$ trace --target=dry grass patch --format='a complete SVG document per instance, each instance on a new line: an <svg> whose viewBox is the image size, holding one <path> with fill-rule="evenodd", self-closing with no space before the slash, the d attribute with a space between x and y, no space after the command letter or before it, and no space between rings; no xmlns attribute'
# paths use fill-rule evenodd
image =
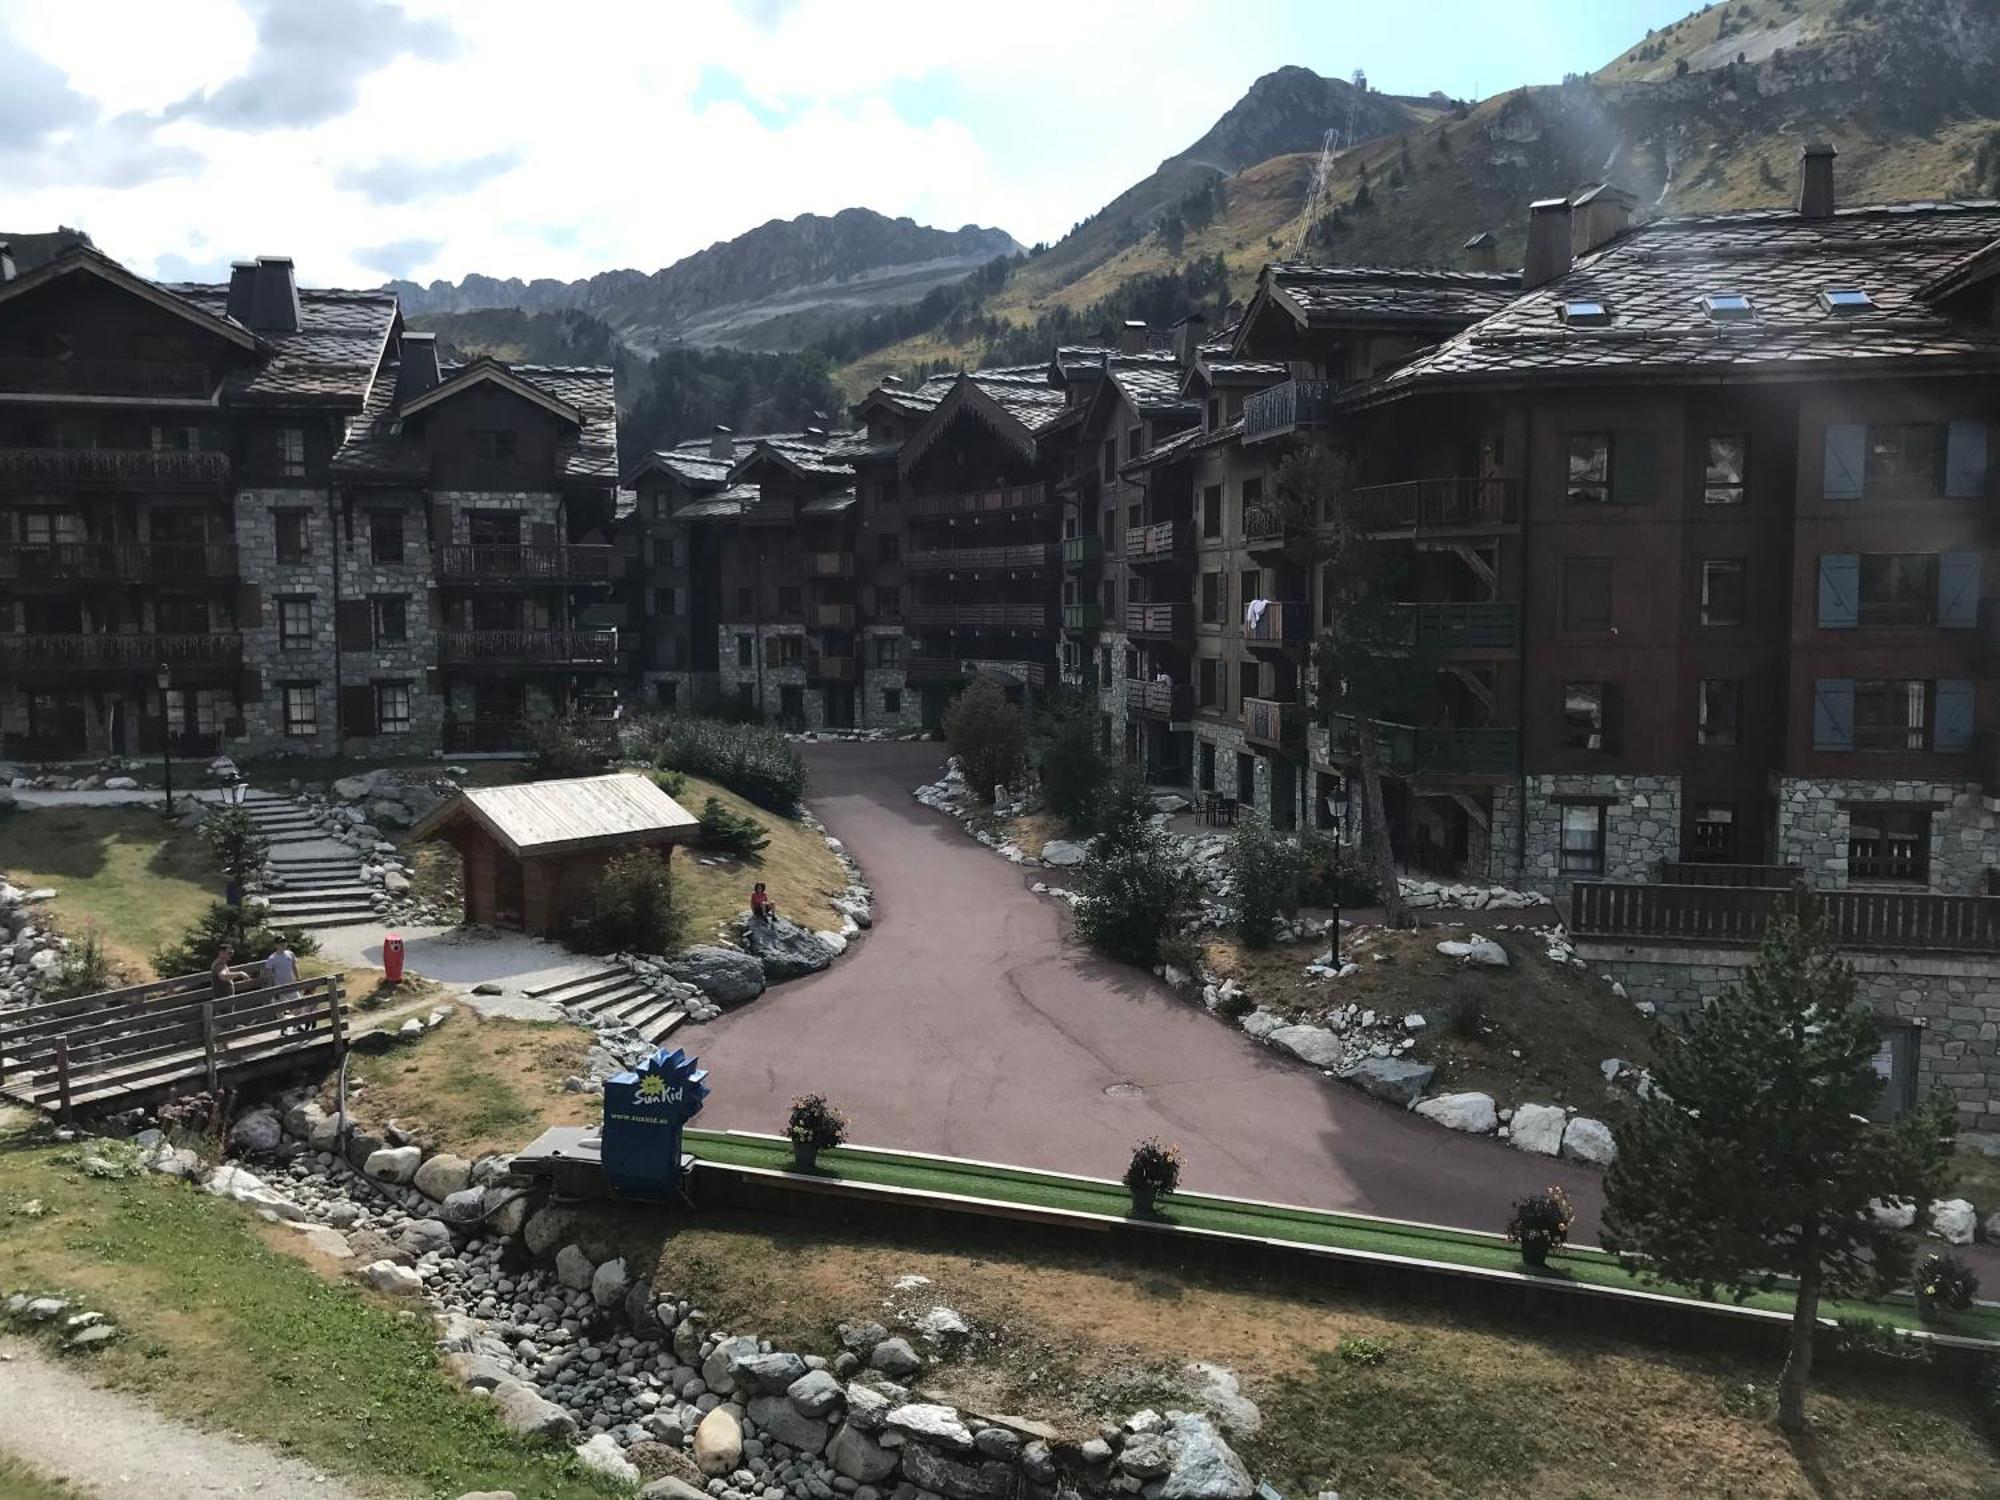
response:
<svg viewBox="0 0 2000 1500"><path fill-rule="evenodd" d="M685 933L689 943L711 942L747 910L752 885L763 880L781 915L815 929L839 929L842 919L830 903L849 883L844 869L819 832L802 821L780 817L713 783L689 775L676 799L697 817L711 794L732 813L754 818L766 831L770 842L760 853L745 858L704 853L698 845L680 850L673 860L675 893L689 915Z"/></svg>

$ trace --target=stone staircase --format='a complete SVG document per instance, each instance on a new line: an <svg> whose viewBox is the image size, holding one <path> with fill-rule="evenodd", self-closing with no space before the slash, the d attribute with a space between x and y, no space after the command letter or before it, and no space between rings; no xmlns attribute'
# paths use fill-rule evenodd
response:
<svg viewBox="0 0 2000 1500"><path fill-rule="evenodd" d="M661 1044L686 1018L686 1010L679 1002L660 996L651 983L621 963L603 969L523 991L530 998L546 1001L571 1012L583 1012L602 1021L621 1021L652 1045Z"/></svg>
<svg viewBox="0 0 2000 1500"><path fill-rule="evenodd" d="M281 883L269 886L262 894L274 918L285 924L318 928L358 925L377 920L379 888L364 882L359 855L325 836L311 811L285 796L252 791L242 805L269 842L268 866Z"/></svg>

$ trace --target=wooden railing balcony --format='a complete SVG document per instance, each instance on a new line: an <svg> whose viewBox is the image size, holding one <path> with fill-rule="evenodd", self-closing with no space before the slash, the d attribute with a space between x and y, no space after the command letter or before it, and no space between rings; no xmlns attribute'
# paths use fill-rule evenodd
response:
<svg viewBox="0 0 2000 1500"><path fill-rule="evenodd" d="M981 628L1039 630L1045 629L1048 622L1048 610L1041 604L1019 603L923 603L905 606L904 617L909 623L921 626L946 626L975 629Z"/></svg>
<svg viewBox="0 0 2000 1500"><path fill-rule="evenodd" d="M613 548L599 544L543 545L443 544L436 550L439 577L452 581L607 581L612 577Z"/></svg>
<svg viewBox="0 0 2000 1500"><path fill-rule="evenodd" d="M1520 606L1515 601L1408 603L1396 607L1407 639L1414 646L1444 650L1510 650L1518 648L1520 640Z"/></svg>
<svg viewBox="0 0 2000 1500"><path fill-rule="evenodd" d="M853 655L833 655L821 652L809 653L807 675L810 680L833 683L854 683L858 676L858 662Z"/></svg>
<svg viewBox="0 0 2000 1500"><path fill-rule="evenodd" d="M1785 892L1771 887L1634 884L1583 881L1573 887L1571 929L1575 936L1658 942L1679 945L1754 945L1760 941ZM2000 897L1946 895L1923 891L1831 890L1817 893L1839 947L1879 951L2000 952Z"/></svg>
<svg viewBox="0 0 2000 1500"><path fill-rule="evenodd" d="M1336 382L1322 379L1293 379L1251 394L1244 402L1244 441L1251 442L1324 425L1332 416Z"/></svg>
<svg viewBox="0 0 2000 1500"><path fill-rule="evenodd" d="M1245 642L1254 649L1272 649L1305 641L1310 636L1311 606L1307 601L1268 601L1254 624L1246 622L1244 633Z"/></svg>
<svg viewBox="0 0 2000 1500"><path fill-rule="evenodd" d="M1151 681L1127 681L1125 695L1128 714L1177 721L1189 719L1192 712L1192 687L1187 684Z"/></svg>
<svg viewBox="0 0 2000 1500"><path fill-rule="evenodd" d="M1128 604L1125 619L1127 633L1135 635L1175 638L1191 635L1193 623L1192 605L1185 603L1137 602Z"/></svg>
<svg viewBox="0 0 2000 1500"><path fill-rule="evenodd" d="M850 551L815 551L807 555L807 576L816 579L844 579L853 577L855 569L855 554Z"/></svg>
<svg viewBox="0 0 2000 1500"><path fill-rule="evenodd" d="M83 358L55 359L9 356L0 358L0 391L162 399L184 398L206 400L214 391L217 377L205 364L182 362Z"/></svg>
<svg viewBox="0 0 2000 1500"><path fill-rule="evenodd" d="M954 681L982 675L1035 687L1044 685L1048 670L1044 663L1011 659L969 658L931 653L918 653L905 658L904 675L907 682L927 682Z"/></svg>
<svg viewBox="0 0 2000 1500"><path fill-rule="evenodd" d="M1102 537L1095 535L1080 535L1063 539L1061 546L1062 563L1067 568L1079 568L1100 563L1103 553Z"/></svg>
<svg viewBox="0 0 2000 1500"><path fill-rule="evenodd" d="M439 659L448 663L492 663L559 664L608 667L617 665L617 630L445 630L439 634Z"/></svg>
<svg viewBox="0 0 2000 1500"><path fill-rule="evenodd" d="M238 557L234 543L111 543L67 542L48 544L0 543L0 579L25 585L82 580L136 582L237 577Z"/></svg>
<svg viewBox="0 0 2000 1500"><path fill-rule="evenodd" d="M1244 543L1250 550L1259 552L1280 549L1287 543L1290 531L1283 508L1273 504L1256 504L1245 507L1243 514Z"/></svg>
<svg viewBox="0 0 2000 1500"><path fill-rule="evenodd" d="M1185 523L1167 520L1129 529L1126 534L1125 557L1128 564L1141 566L1168 563L1180 560L1189 545L1190 529Z"/></svg>
<svg viewBox="0 0 2000 1500"><path fill-rule="evenodd" d="M1660 880L1662 884L1773 889L1787 889L1805 878L1804 867L1797 865L1764 865L1662 860Z"/></svg>
<svg viewBox="0 0 2000 1500"><path fill-rule="evenodd" d="M1063 606L1062 624L1065 630L1081 632L1101 629L1103 619L1102 607L1096 602L1067 604Z"/></svg>
<svg viewBox="0 0 2000 1500"><path fill-rule="evenodd" d="M912 653L906 657L903 666L906 682L930 682L956 680L964 675L960 658L950 655Z"/></svg>
<svg viewBox="0 0 2000 1500"><path fill-rule="evenodd" d="M232 667L241 659L242 639L237 632L149 633L0 634L0 667L21 670L131 670L151 673L160 665L179 666Z"/></svg>
<svg viewBox="0 0 2000 1500"><path fill-rule="evenodd" d="M1518 482L1511 478L1450 478L1415 480L1363 487L1354 492L1361 525L1375 533L1412 534L1433 531L1478 531L1504 528L1518 522Z"/></svg>
<svg viewBox="0 0 2000 1500"><path fill-rule="evenodd" d="M1000 487L971 491L911 496L905 507L907 514L919 516L953 515L1004 512L1039 508L1049 502L1048 488L1045 484L1037 483L1022 486Z"/></svg>
<svg viewBox="0 0 2000 1500"><path fill-rule="evenodd" d="M808 622L813 628L825 630L853 630L856 619L856 609L853 604L842 602L815 602L808 608Z"/></svg>
<svg viewBox="0 0 2000 1500"><path fill-rule="evenodd" d="M954 571L1030 571L1045 569L1054 563L1056 549L1049 543L1020 544L911 550L903 554L904 568L913 572Z"/></svg>
<svg viewBox="0 0 2000 1500"><path fill-rule="evenodd" d="M1255 698L1244 698L1241 717L1245 740L1252 744L1281 750L1294 748L1303 742L1305 710L1302 704Z"/></svg>
<svg viewBox="0 0 2000 1500"><path fill-rule="evenodd" d="M128 485L216 485L228 482L233 468L228 453L174 450L95 448L0 448L0 482L15 486L93 484Z"/></svg>
<svg viewBox="0 0 2000 1500"><path fill-rule="evenodd" d="M1385 770L1407 777L1472 778L1502 777L1515 774L1518 768L1518 735L1512 727L1446 727L1424 728L1375 720L1375 728ZM1352 715L1336 715L1330 747L1336 753L1350 758L1359 752L1359 721Z"/></svg>

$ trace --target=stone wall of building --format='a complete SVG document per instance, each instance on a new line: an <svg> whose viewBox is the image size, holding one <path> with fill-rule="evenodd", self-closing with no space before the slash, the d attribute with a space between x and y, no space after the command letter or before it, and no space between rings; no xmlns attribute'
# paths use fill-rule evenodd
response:
<svg viewBox="0 0 2000 1500"><path fill-rule="evenodd" d="M433 621L430 592L435 572L426 516L418 506L382 504L361 507L353 519L351 533L343 535L339 579L342 598L371 602L371 645L367 650L343 649L339 655L339 683L345 687L400 683L408 689L410 709L410 729L397 734L379 729L374 735L347 734L342 751L354 756L392 756L430 753L440 747L445 700L427 670L437 662L438 631ZM378 512L400 515L404 551L400 562L375 562L372 534ZM380 637L373 602L386 597L403 600L404 640L400 645Z"/></svg>
<svg viewBox="0 0 2000 1500"><path fill-rule="evenodd" d="M1777 862L1801 864L1810 880L1819 886L1843 887L1849 884L1850 803L1932 804L1929 887L1942 893L1973 894L1983 892L1986 870L2000 864L2000 819L1978 784L1888 779L1774 778Z"/></svg>
<svg viewBox="0 0 2000 1500"><path fill-rule="evenodd" d="M235 495L235 532L241 581L259 590L261 619L255 624L241 623L243 667L262 687L256 699L242 704L244 735L224 748L234 755L331 755L338 751L338 729L335 653L335 548L326 490L301 487L246 489ZM289 597L310 600L311 628L308 642L288 648L281 643L281 602ZM283 512L303 515L304 551L298 562L279 562L277 551L278 514ZM286 687L309 688L314 709L311 734L295 734L286 731Z"/></svg>
<svg viewBox="0 0 2000 1500"><path fill-rule="evenodd" d="M803 624L758 624L725 622L719 626L719 679L725 699L745 702L776 723L784 718L785 687L797 688L799 725L804 728L823 728L823 695L809 690L805 675L806 637ZM767 659L765 641L796 640L797 664L784 665L779 658ZM752 644L749 664L741 662L739 642L747 638Z"/></svg>
<svg viewBox="0 0 2000 1500"><path fill-rule="evenodd" d="M907 636L902 625L864 625L857 643L860 676L856 687L857 728L898 732L922 729L922 695L909 683L901 667L876 667L876 641L899 640L904 659L914 647L914 641Z"/></svg>
<svg viewBox="0 0 2000 1500"><path fill-rule="evenodd" d="M1530 776L1526 783L1524 852L1517 880L1527 889L1557 895L1579 876L1562 871L1562 809L1566 802L1600 800L1604 808L1604 858L1602 872L1585 878L1619 882L1656 882L1661 860L1679 858L1681 803L1679 777L1655 775L1563 774Z"/></svg>

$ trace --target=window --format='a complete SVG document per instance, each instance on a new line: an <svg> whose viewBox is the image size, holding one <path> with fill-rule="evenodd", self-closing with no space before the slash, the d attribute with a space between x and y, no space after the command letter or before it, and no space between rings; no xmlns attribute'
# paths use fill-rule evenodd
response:
<svg viewBox="0 0 2000 1500"><path fill-rule="evenodd" d="M1572 682L1564 684L1564 748L1573 751L1607 753L1617 753L1622 750L1622 688L1620 684L1601 682Z"/></svg>
<svg viewBox="0 0 2000 1500"><path fill-rule="evenodd" d="M1219 485L1205 487L1202 500L1202 535L1204 539L1220 539L1223 534L1223 487Z"/></svg>
<svg viewBox="0 0 2000 1500"><path fill-rule="evenodd" d="M399 647L407 644L407 597L399 595L374 597L371 601L374 642L379 647Z"/></svg>
<svg viewBox="0 0 2000 1500"><path fill-rule="evenodd" d="M755 706L754 695L754 685L746 680L736 684L736 697L739 708L746 710L753 710Z"/></svg>
<svg viewBox="0 0 2000 1500"><path fill-rule="evenodd" d="M513 460L517 451L517 435L513 430L497 430L475 431L470 434L473 454L477 460L490 462Z"/></svg>
<svg viewBox="0 0 2000 1500"><path fill-rule="evenodd" d="M1739 293L1717 293L1704 296L1700 301L1706 315L1714 322L1739 322L1754 319L1755 310L1750 297Z"/></svg>
<svg viewBox="0 0 2000 1500"><path fill-rule="evenodd" d="M892 532L878 534L876 538L878 561L888 563L897 561L900 556L900 536Z"/></svg>
<svg viewBox="0 0 2000 1500"><path fill-rule="evenodd" d="M744 669L754 668L755 663L755 643L753 635L739 634L736 638L736 658L738 667Z"/></svg>
<svg viewBox="0 0 2000 1500"><path fill-rule="evenodd" d="M1849 807L1848 859L1850 880L1928 883L1928 851L1931 817L1929 808L1888 804L1854 804Z"/></svg>
<svg viewBox="0 0 2000 1500"><path fill-rule="evenodd" d="M469 540L475 546L518 546L521 541L521 518L518 513L503 511L472 511L467 516Z"/></svg>
<svg viewBox="0 0 2000 1500"><path fill-rule="evenodd" d="M777 638L779 650L779 665L789 667L801 666L803 662L803 638L795 635L785 635Z"/></svg>
<svg viewBox="0 0 2000 1500"><path fill-rule="evenodd" d="M1861 627L1919 627L1934 624L1937 595L1938 558L1936 554L1862 554L1859 559L1858 620Z"/></svg>
<svg viewBox="0 0 2000 1500"><path fill-rule="evenodd" d="M893 586L878 586L875 590L876 607L875 612L877 617L884 620L897 620L901 618L900 588Z"/></svg>
<svg viewBox="0 0 2000 1500"><path fill-rule="evenodd" d="M378 564L401 563L404 559L404 540L403 517L400 512L378 511L371 513L369 520L371 561Z"/></svg>
<svg viewBox="0 0 2000 1500"><path fill-rule="evenodd" d="M1869 293L1865 290L1857 288L1827 288L1819 292L1819 301L1824 310L1834 315L1849 316L1875 311L1875 305Z"/></svg>
<svg viewBox="0 0 2000 1500"><path fill-rule="evenodd" d="M1739 559L1710 559L1703 562L1701 602L1701 623L1705 626L1741 626L1744 622L1745 598L1745 562Z"/></svg>
<svg viewBox="0 0 2000 1500"><path fill-rule="evenodd" d="M287 510L273 513L274 521L276 560L281 564L296 564L304 562L308 556L308 516L305 511Z"/></svg>
<svg viewBox="0 0 2000 1500"><path fill-rule="evenodd" d="M1743 436L1713 436L1707 439L1703 499L1708 505L1731 505L1744 503L1745 485L1747 442Z"/></svg>
<svg viewBox="0 0 2000 1500"><path fill-rule="evenodd" d="M1564 803L1560 805L1560 865L1562 874L1580 876L1603 875L1605 868L1605 809L1601 803Z"/></svg>
<svg viewBox="0 0 2000 1500"><path fill-rule="evenodd" d="M1866 449L1864 457L1864 492L1871 497L1936 497L1942 490L1947 429L1939 423L1869 424L1866 430Z"/></svg>
<svg viewBox="0 0 2000 1500"><path fill-rule="evenodd" d="M279 620L279 643L282 650L295 650L309 648L313 639L312 616L312 598L308 596L282 597L277 601Z"/></svg>
<svg viewBox="0 0 2000 1500"><path fill-rule="evenodd" d="M197 452L202 450L202 433L199 427L154 425L151 429L151 447L153 451L168 451Z"/></svg>
<svg viewBox="0 0 2000 1500"><path fill-rule="evenodd" d="M1560 306L1560 316L1565 325L1573 327L1599 327L1611 325L1612 317L1608 310L1600 301L1578 299L1565 301Z"/></svg>
<svg viewBox="0 0 2000 1500"><path fill-rule="evenodd" d="M1607 504L1611 499L1611 435L1606 433L1570 434L1567 445L1567 497L1573 503Z"/></svg>
<svg viewBox="0 0 2000 1500"><path fill-rule="evenodd" d="M1698 710L1698 743L1703 746L1726 747L1738 745L1739 741L1742 706L1742 684L1738 678L1705 678L1701 680Z"/></svg>
<svg viewBox="0 0 2000 1500"><path fill-rule="evenodd" d="M1240 502L1244 515L1261 506L1263 502L1263 491L1264 481L1260 475L1243 479L1240 488ZM1239 537L1246 534L1244 528L1239 527Z"/></svg>
<svg viewBox="0 0 2000 1500"><path fill-rule="evenodd" d="M1262 597L1262 569L1248 569L1239 574L1240 597L1239 602L1241 607L1246 610L1250 601L1256 598Z"/></svg>
<svg viewBox="0 0 2000 1500"><path fill-rule="evenodd" d="M781 585L778 590L778 614L785 616L798 615L802 610L802 589L796 585Z"/></svg>
<svg viewBox="0 0 2000 1500"><path fill-rule="evenodd" d="M285 427L278 430L276 436L277 464L280 475L287 478L302 478L306 476L305 434L303 428Z"/></svg>
<svg viewBox="0 0 2000 1500"><path fill-rule="evenodd" d="M378 733L387 734L408 733L411 728L411 696L409 683L395 682L375 684L376 726Z"/></svg>
<svg viewBox="0 0 2000 1500"><path fill-rule="evenodd" d="M877 668L892 669L900 667L902 663L903 638L897 636L873 637L874 664Z"/></svg>
<svg viewBox="0 0 2000 1500"><path fill-rule="evenodd" d="M740 618L752 615L755 611L754 594L752 587L747 586L739 586L737 590L737 612Z"/></svg>
<svg viewBox="0 0 2000 1500"><path fill-rule="evenodd" d="M1223 574L1213 571L1201 574L1201 592L1202 622L1209 624L1217 624L1221 622L1224 606Z"/></svg>
<svg viewBox="0 0 2000 1500"><path fill-rule="evenodd" d="M1247 659L1239 662L1238 679L1238 699L1240 705L1244 700L1260 697L1260 666L1256 661Z"/></svg>
<svg viewBox="0 0 2000 1500"><path fill-rule="evenodd" d="M1117 464L1117 447L1116 438L1104 440L1102 451L1102 478L1108 481L1116 478Z"/></svg>
<svg viewBox="0 0 2000 1500"><path fill-rule="evenodd" d="M284 733L289 737L309 738L316 735L316 684L290 684L283 687Z"/></svg>
<svg viewBox="0 0 2000 1500"><path fill-rule="evenodd" d="M1198 660L1197 673L1198 698L1200 706L1226 709L1227 705L1218 700L1220 677L1220 663L1216 658L1203 657Z"/></svg>
<svg viewBox="0 0 2000 1500"><path fill-rule="evenodd" d="M882 690L882 708L885 713L895 715L900 714L902 706L902 689L889 687Z"/></svg>
<svg viewBox="0 0 2000 1500"><path fill-rule="evenodd" d="M1612 628L1612 559L1598 557L1570 557L1563 560L1563 628L1570 631L1587 632L1609 632Z"/></svg>
<svg viewBox="0 0 2000 1500"><path fill-rule="evenodd" d="M672 617L677 613L675 589L669 585L654 589L654 614L660 617Z"/></svg>
<svg viewBox="0 0 2000 1500"><path fill-rule="evenodd" d="M1143 432L1143 426L1135 425L1128 430L1126 445L1127 459L1135 459L1144 451Z"/></svg>
<svg viewBox="0 0 2000 1500"><path fill-rule="evenodd" d="M1859 680L1853 683L1853 743L1856 750L1891 752L1923 751L1929 748L1929 684L1921 680Z"/></svg>
<svg viewBox="0 0 2000 1500"><path fill-rule="evenodd" d="M1218 398L1209 398L1206 407L1206 429L1211 432L1219 430L1222 426L1222 401Z"/></svg>
<svg viewBox="0 0 2000 1500"><path fill-rule="evenodd" d="M1692 829L1692 854L1700 861L1726 862L1735 855L1735 807L1724 804L1697 804Z"/></svg>
<svg viewBox="0 0 2000 1500"><path fill-rule="evenodd" d="M655 706L662 709L674 709L678 704L678 683L670 679L656 680L654 686Z"/></svg>
<svg viewBox="0 0 2000 1500"><path fill-rule="evenodd" d="M1213 793L1216 789L1217 757L1215 744L1205 740L1198 744L1198 764L1199 790Z"/></svg>

